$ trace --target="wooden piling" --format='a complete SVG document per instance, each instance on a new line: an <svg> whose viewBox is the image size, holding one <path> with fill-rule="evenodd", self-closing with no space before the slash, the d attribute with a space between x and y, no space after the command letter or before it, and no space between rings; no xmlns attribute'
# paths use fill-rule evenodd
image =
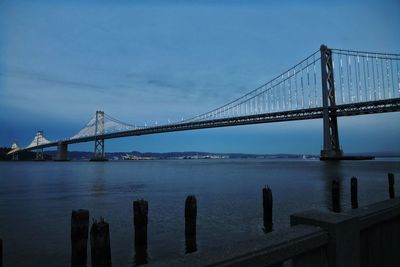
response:
<svg viewBox="0 0 400 267"><path fill-rule="evenodd" d="M335 212L340 212L340 185L338 180L336 179L335 178L332 182L332 211Z"/></svg>
<svg viewBox="0 0 400 267"><path fill-rule="evenodd" d="M263 191L263 211L264 231L267 232L271 232L273 229L273 213L272 209L273 207L273 203L272 190L268 187L264 187L262 193Z"/></svg>
<svg viewBox="0 0 400 267"><path fill-rule="evenodd" d="M133 202L134 216L135 239L135 245L142 245L147 246L147 235L148 213L148 202L142 199L143 200L138 200Z"/></svg>
<svg viewBox="0 0 400 267"><path fill-rule="evenodd" d="M87 262L87 242L88 238L89 218L89 211L82 209L72 211L71 218L71 266L78 267L82 266L86 266Z"/></svg>
<svg viewBox="0 0 400 267"><path fill-rule="evenodd" d="M186 198L185 205L185 235L196 235L196 226L197 208L197 203L196 198L194 195L190 195Z"/></svg>
<svg viewBox="0 0 400 267"><path fill-rule="evenodd" d="M133 202L134 226L134 230L135 252L135 264L138 265L147 264L147 236L148 214L148 202L142 199Z"/></svg>
<svg viewBox="0 0 400 267"><path fill-rule="evenodd" d="M351 180L351 204L353 209L359 208L358 207L358 184L357 179L356 177L352 177Z"/></svg>
<svg viewBox="0 0 400 267"><path fill-rule="evenodd" d="M196 198L194 195L190 195L186 198L185 203L185 235L186 253L191 253L197 251L196 236L196 229L197 207L197 203Z"/></svg>
<svg viewBox="0 0 400 267"><path fill-rule="evenodd" d="M109 223L105 222L104 218L100 218L100 221L98 222L94 220L90 231L91 255L92 267L111 267L111 249L110 242Z"/></svg>
<svg viewBox="0 0 400 267"><path fill-rule="evenodd" d="M392 173L388 173L388 177L389 189L389 195L390 199L391 199L395 198L394 181L394 174Z"/></svg>

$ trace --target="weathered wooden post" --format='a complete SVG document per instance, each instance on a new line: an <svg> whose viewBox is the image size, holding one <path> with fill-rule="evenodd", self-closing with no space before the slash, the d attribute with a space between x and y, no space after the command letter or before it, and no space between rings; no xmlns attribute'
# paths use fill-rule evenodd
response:
<svg viewBox="0 0 400 267"><path fill-rule="evenodd" d="M272 190L268 187L264 187L262 193L263 191L263 211L264 227L264 231L267 232L267 233L272 231L273 229L273 213L272 209L273 207L273 203Z"/></svg>
<svg viewBox="0 0 400 267"><path fill-rule="evenodd" d="M351 180L351 204L353 209L359 208L358 207L358 184L357 179L356 177L352 177Z"/></svg>
<svg viewBox="0 0 400 267"><path fill-rule="evenodd" d="M186 198L185 205L185 233L186 253L191 253L197 251L196 236L196 227L197 207L197 203L196 198L194 195L190 195Z"/></svg>
<svg viewBox="0 0 400 267"><path fill-rule="evenodd" d="M89 216L89 211L82 209L72 211L71 218L71 266L86 266L87 262L87 242L88 238Z"/></svg>
<svg viewBox="0 0 400 267"><path fill-rule="evenodd" d="M135 255L135 261L136 265L140 265L147 264L147 236L148 214L148 202L142 199L133 202L134 225Z"/></svg>
<svg viewBox="0 0 400 267"><path fill-rule="evenodd" d="M338 180L336 179L335 178L332 182L332 211L335 212L340 212L340 185Z"/></svg>
<svg viewBox="0 0 400 267"><path fill-rule="evenodd" d="M91 255L92 267L111 267L111 251L110 242L109 223L105 222L104 218L100 217L100 221L98 222L94 220L90 231Z"/></svg>
<svg viewBox="0 0 400 267"><path fill-rule="evenodd" d="M392 173L388 173L389 190L389 196L391 199L395 198L394 183L394 174Z"/></svg>

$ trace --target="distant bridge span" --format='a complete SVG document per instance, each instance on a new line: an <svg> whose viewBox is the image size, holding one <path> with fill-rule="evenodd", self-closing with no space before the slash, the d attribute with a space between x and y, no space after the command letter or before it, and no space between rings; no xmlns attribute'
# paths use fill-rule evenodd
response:
<svg viewBox="0 0 400 267"><path fill-rule="evenodd" d="M104 160L104 140L115 138L210 128L299 120L323 119L324 129L324 147L321 153L321 159L342 159L342 151L340 147L337 121L337 117L392 112L400 111L400 54L375 53L334 49L330 49L323 45L319 50L282 74L256 89L237 99L227 104L208 112L183 121L156 126L138 126L125 123L108 116L103 111L98 111L85 127L71 138L49 142L44 136L42 132L38 132L30 145L24 148L20 148L15 144L10 152L15 158L19 151L36 150L38 160L43 159L43 148L58 147L57 160L68 160L68 151L67 146L71 144L95 141L94 160ZM321 72L316 71L318 64Z"/></svg>

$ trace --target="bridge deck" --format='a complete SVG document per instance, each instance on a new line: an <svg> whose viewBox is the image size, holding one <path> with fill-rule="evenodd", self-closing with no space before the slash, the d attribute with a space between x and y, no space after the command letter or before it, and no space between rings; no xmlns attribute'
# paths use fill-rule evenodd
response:
<svg viewBox="0 0 400 267"><path fill-rule="evenodd" d="M317 119L322 118L323 107L312 108L270 113L233 117L211 120L199 121L183 123L162 125L154 127L149 127L133 130L105 134L97 137L98 139L108 139L152 134L200 129L211 128L234 126L241 125L265 123L300 120ZM332 111L339 117L391 112L395 112L400 111L400 98L383 100L363 102L339 105L336 107L336 111ZM24 151L57 146L60 142L63 144L71 144L94 141L97 138L94 136L89 136L80 138L55 141L49 143L22 149L19 151Z"/></svg>

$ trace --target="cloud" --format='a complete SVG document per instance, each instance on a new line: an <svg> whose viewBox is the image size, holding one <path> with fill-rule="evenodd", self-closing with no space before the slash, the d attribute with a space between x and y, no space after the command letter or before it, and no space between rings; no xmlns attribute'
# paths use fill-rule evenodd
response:
<svg viewBox="0 0 400 267"><path fill-rule="evenodd" d="M6 70L1 72L0 73L1 76L7 76L11 78L29 80L33 83L37 82L41 83L45 83L56 88L60 86L71 88L77 88L81 90L88 90L97 92L102 93L106 93L106 87L102 85L88 83L79 81L69 80L48 74L32 71L34 70L24 70L15 68L15 69L10 68Z"/></svg>

